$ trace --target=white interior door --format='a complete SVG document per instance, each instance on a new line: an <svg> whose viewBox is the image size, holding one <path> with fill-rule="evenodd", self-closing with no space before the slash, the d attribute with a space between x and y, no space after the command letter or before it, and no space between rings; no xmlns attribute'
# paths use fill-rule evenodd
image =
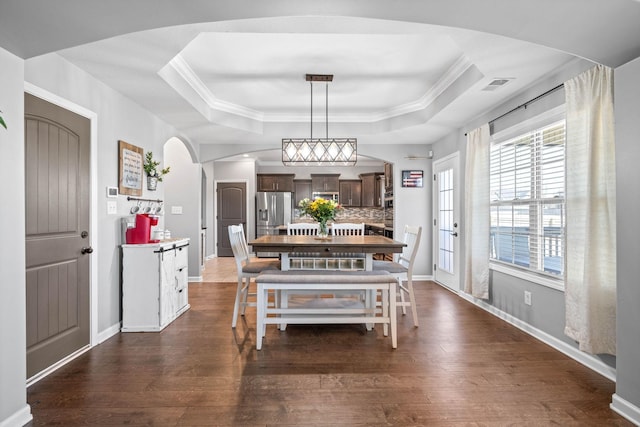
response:
<svg viewBox="0 0 640 427"><path fill-rule="evenodd" d="M460 265L459 264L460 221L459 166L459 157L458 152L434 162L434 186L433 191L434 221L433 225L434 229L434 280L439 283L457 291L459 290Z"/></svg>

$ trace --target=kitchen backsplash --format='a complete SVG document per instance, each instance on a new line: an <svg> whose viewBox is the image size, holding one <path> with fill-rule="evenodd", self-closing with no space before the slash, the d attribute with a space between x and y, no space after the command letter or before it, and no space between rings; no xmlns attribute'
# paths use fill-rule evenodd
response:
<svg viewBox="0 0 640 427"><path fill-rule="evenodd" d="M375 222L382 223L384 220L384 210L381 208L368 208L346 207L336 215L336 221L344 221L348 220L354 222L358 221L367 222ZM313 220L307 216L301 215L299 209L294 209L293 218L293 222L312 222Z"/></svg>

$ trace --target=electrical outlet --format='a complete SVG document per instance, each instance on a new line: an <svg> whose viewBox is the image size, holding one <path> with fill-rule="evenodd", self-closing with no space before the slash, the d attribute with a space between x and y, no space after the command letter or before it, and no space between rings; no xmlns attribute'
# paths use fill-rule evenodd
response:
<svg viewBox="0 0 640 427"><path fill-rule="evenodd" d="M529 306L533 305L532 304L532 296L530 291L524 291L524 303Z"/></svg>
<svg viewBox="0 0 640 427"><path fill-rule="evenodd" d="M183 213L182 206L171 206L171 214L177 214L179 215Z"/></svg>

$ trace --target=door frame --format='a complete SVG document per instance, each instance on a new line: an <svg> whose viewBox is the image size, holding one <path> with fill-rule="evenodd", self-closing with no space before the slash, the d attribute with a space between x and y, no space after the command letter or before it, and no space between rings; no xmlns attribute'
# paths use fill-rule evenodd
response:
<svg viewBox="0 0 640 427"><path fill-rule="evenodd" d="M460 163L460 152L457 151L442 158L433 161L432 168L432 172L435 178L436 169L439 164L451 161L455 163L454 167L457 173L454 183L454 204L457 208L458 224L462 223L463 214L461 211L462 192ZM439 193L438 184L434 177L432 184L432 221L431 226L433 229L433 244L432 242L433 266L437 265L439 253L439 241L437 229L438 225L434 227L434 221L440 216L438 211L439 205L437 198ZM460 257L462 233L461 234L462 227L458 225L458 238L454 240L457 241L457 248L454 254L454 259L455 271L453 275L456 281L453 288L448 287L442 283L436 281L436 271L434 267L433 275L434 281L440 285L455 292L460 292L460 282L462 275L462 271Z"/></svg>
<svg viewBox="0 0 640 427"><path fill-rule="evenodd" d="M252 220L248 213L255 209L255 202L251 207L250 204L251 199L250 194L254 188L250 188L250 184L248 179L220 179L218 180L214 180L214 193L212 198L215 202L213 213L213 223L212 227L215 233L214 246L214 251L215 257L218 257L218 243L219 237L217 231L218 219L218 206L217 202L218 186L219 183L244 183L246 190L245 196L246 198L245 203L246 209L245 216L247 219L247 224L246 237L248 241L251 240L249 231L253 230L255 234L255 223L250 229L249 225ZM254 192L252 197L255 198L255 194Z"/></svg>
<svg viewBox="0 0 640 427"><path fill-rule="evenodd" d="M89 297L90 311L89 315L90 329L89 345L71 354L28 380L27 386L36 382L61 366L85 352L113 334L110 329L103 331L104 336L101 340L98 328L98 302L97 298L98 292L98 274L97 261L100 254L99 245L97 212L98 198L96 188L98 180L97 136L98 128L98 115L94 112L71 101L25 81L24 88L25 92L84 117L90 121L90 160L89 205L90 239L88 243L94 250L89 262L90 276Z"/></svg>

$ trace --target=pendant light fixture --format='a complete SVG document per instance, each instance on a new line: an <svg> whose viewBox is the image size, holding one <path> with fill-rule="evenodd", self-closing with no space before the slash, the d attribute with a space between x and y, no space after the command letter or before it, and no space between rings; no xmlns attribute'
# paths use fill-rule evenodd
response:
<svg viewBox="0 0 640 427"><path fill-rule="evenodd" d="M328 138L328 83L333 81L333 75L310 74L306 74L306 81L310 81L311 95L311 111L310 138L282 138L282 161L285 166L312 166L343 165L352 166L356 164L357 160L357 138ZM326 134L325 138L313 138L313 82L325 82L326 86L325 95Z"/></svg>

